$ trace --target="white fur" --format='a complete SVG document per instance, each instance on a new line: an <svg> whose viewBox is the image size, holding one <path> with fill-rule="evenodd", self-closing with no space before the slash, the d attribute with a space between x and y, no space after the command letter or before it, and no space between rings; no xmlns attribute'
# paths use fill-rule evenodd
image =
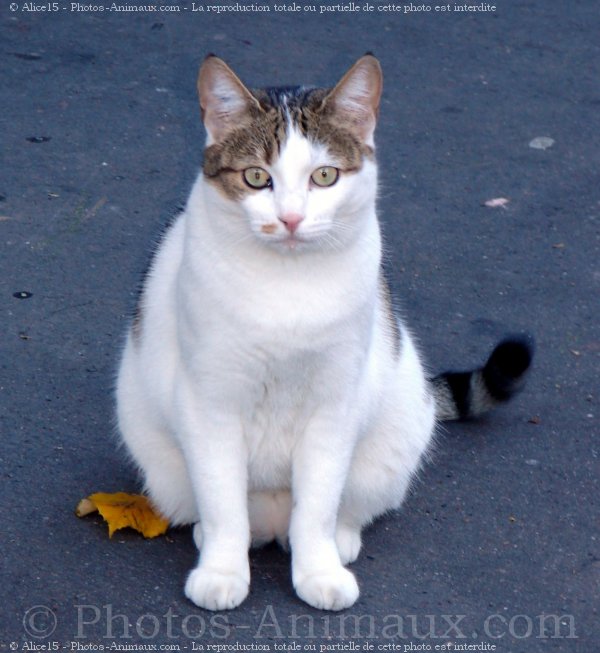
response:
<svg viewBox="0 0 600 653"><path fill-rule="evenodd" d="M147 491L158 508L175 524L196 523L193 536L202 553L184 588L188 597L199 606L216 610L235 607L247 596L249 584L248 548L252 539L260 543L274 539L291 545L293 582L299 597L315 607L334 610L350 607L359 595L355 577L343 567L359 555L361 528L377 516L399 506L432 436L434 408L417 352L405 327L398 357L394 353L393 333L378 290L381 250L379 227L375 213L376 165L366 160L360 172L344 175L330 188L313 188L308 181L315 167L337 164L325 152L292 131L277 162L269 169L274 189L249 194L242 202L232 202L200 176L194 187L186 209L162 241L143 294L143 322L139 337L129 334L117 382L118 418L122 435L145 478ZM287 211L305 216L293 241L278 217ZM276 224L273 234L260 231L264 224Z"/></svg>

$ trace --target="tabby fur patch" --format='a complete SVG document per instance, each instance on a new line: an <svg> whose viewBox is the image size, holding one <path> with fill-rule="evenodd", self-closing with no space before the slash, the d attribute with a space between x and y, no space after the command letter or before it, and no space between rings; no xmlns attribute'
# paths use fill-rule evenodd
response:
<svg viewBox="0 0 600 653"><path fill-rule="evenodd" d="M290 125L311 141L325 145L342 174L355 172L361 169L364 158L374 159L373 149L354 135L351 124L343 120L325 100L331 89L321 89L302 87L283 87L250 91L260 105L250 104L238 127L230 131L222 140L207 147L205 151L203 169L206 179L215 184L229 198L235 201L247 194L258 191L249 187L243 180L242 172L247 168L270 166L276 161L287 138Z"/></svg>

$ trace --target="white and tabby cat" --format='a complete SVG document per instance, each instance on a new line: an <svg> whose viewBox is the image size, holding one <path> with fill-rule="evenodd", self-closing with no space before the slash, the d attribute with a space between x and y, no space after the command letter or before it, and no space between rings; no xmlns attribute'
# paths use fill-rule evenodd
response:
<svg viewBox="0 0 600 653"><path fill-rule="evenodd" d="M291 547L293 584L299 597L314 607L338 611L353 604L360 593L354 575L343 566L357 559L361 545L361 529L380 514L399 506L431 440L436 420L471 416L511 397L521 384L532 354L526 340L512 339L501 344L481 371L450 374L427 380L408 330L393 314L381 268L381 237L376 212L377 174L373 137L382 87L381 65L371 54L363 56L333 89L291 88L248 90L223 61L210 55L201 66L198 85L203 119L208 136L203 168L184 210L168 228L155 254L125 346L117 387L118 419L122 436L144 477L146 490L159 510L175 524L192 523L201 558L185 584L186 595L200 607L217 610L239 606L249 591L248 546L276 539Z"/></svg>

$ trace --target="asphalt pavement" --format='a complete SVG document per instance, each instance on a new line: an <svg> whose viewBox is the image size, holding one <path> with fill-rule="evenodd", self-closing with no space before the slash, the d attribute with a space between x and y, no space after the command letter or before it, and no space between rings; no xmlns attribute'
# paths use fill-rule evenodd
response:
<svg viewBox="0 0 600 653"><path fill-rule="evenodd" d="M163 3L134 12L142 3L75 2L2 3L0 10L0 144L0 459L1 481L0 650L139 650L165 646L178 650L327 650L492 650L503 653L595 652L600 644L600 565L598 432L600 145L600 12L594 0L499 0L458 11L451 5L313 0L281 3L228 1ZM381 183L379 207L386 239L386 268L394 294L433 371L473 366L484 359L495 340L510 332L533 332L538 350L527 388L513 403L476 422L447 425L403 510L378 521L365 534L363 551L353 568L362 590L359 601L343 614L321 613L306 606L292 592L288 555L273 545L252 553L252 593L238 610L213 614L194 607L183 595L183 580L197 558L188 528L150 541L124 530L110 539L100 517L75 518L76 502L94 491L137 491L138 480L115 436L113 386L120 349L147 256L160 227L186 198L201 163L204 136L194 87L199 63L211 51L226 59L250 85L331 84L366 50L380 57L386 81L377 138Z"/></svg>

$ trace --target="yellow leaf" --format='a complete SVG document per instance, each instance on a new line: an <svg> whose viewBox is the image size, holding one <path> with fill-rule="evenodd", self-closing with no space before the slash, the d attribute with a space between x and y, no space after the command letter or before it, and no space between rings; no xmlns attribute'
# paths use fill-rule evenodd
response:
<svg viewBox="0 0 600 653"><path fill-rule="evenodd" d="M96 493L80 501L76 509L76 516L82 517L93 512L98 511L108 524L110 538L115 531L129 526L141 533L147 538L152 538L165 533L169 525L169 521L158 514L146 496L128 494L123 492L111 493Z"/></svg>
<svg viewBox="0 0 600 653"><path fill-rule="evenodd" d="M95 504L87 498L80 501L76 508L76 515L79 517L83 517L94 512L98 510Z"/></svg>

